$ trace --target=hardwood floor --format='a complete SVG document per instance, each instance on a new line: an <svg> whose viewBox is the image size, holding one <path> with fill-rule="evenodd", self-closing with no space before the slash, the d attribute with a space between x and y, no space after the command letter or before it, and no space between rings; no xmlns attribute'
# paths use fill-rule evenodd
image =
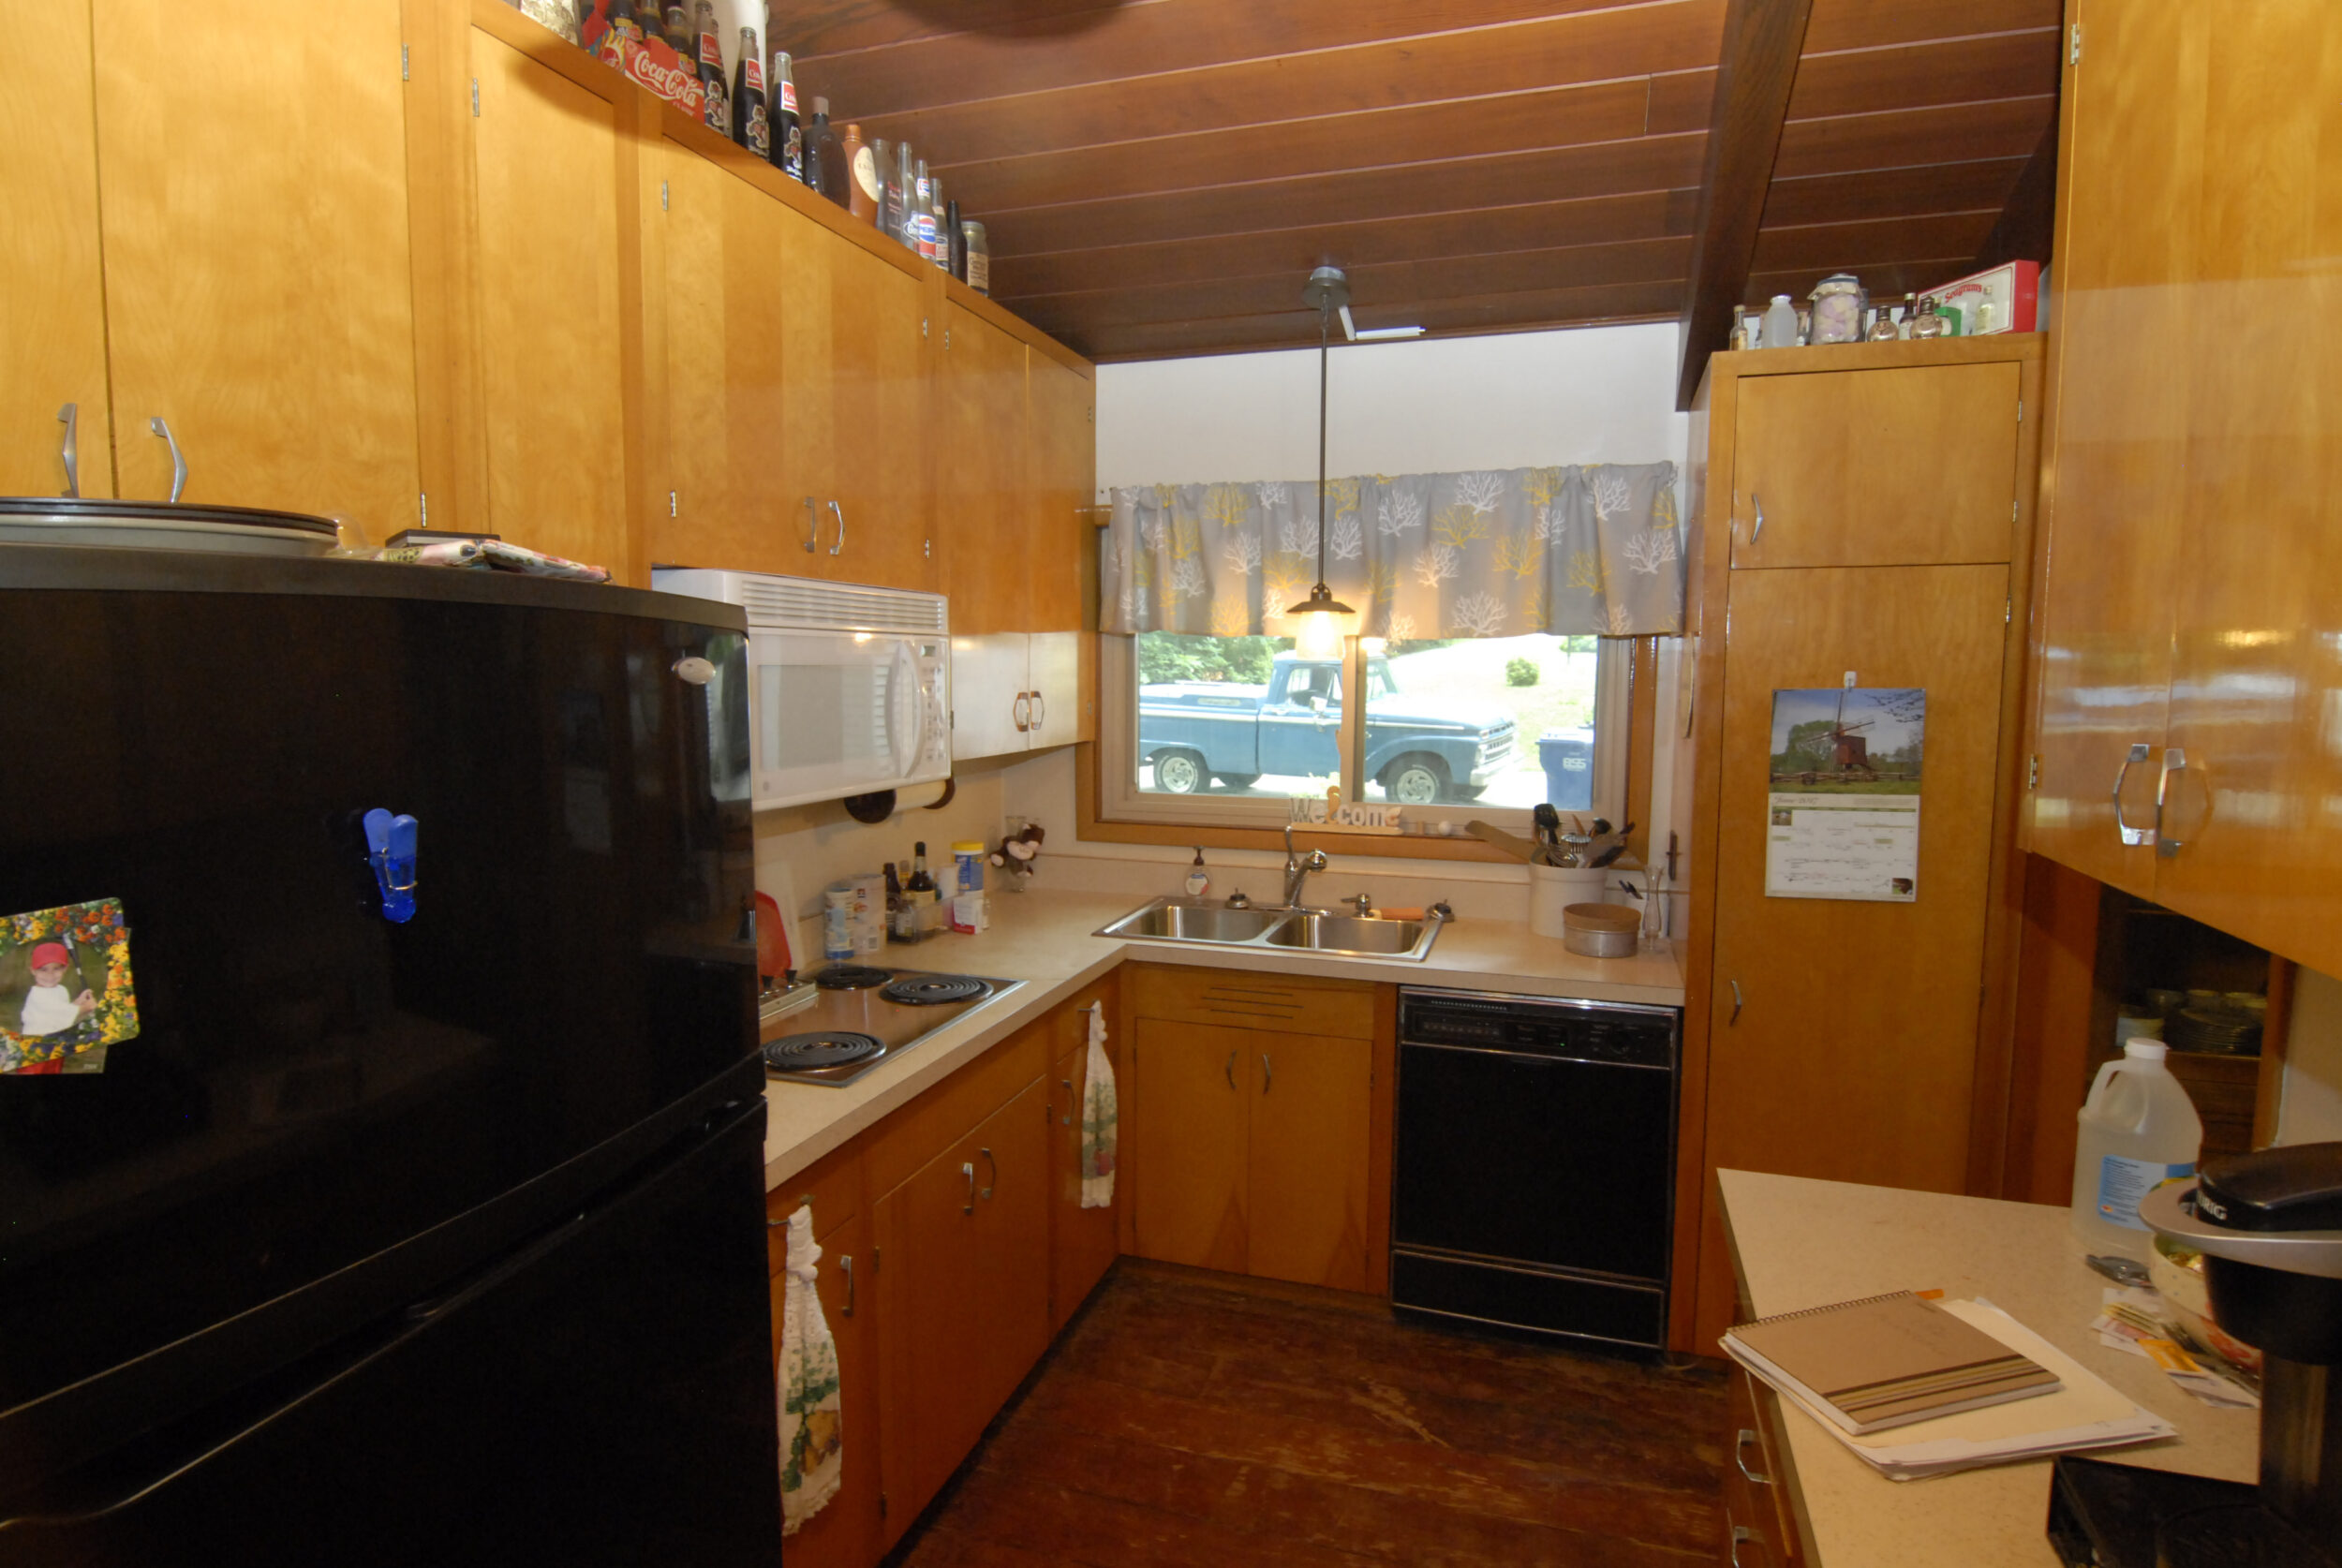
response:
<svg viewBox="0 0 2342 1568"><path fill-rule="evenodd" d="M1680 1370L1399 1324L1379 1300L1123 1259L891 1562L898 1568L1358 1568L1540 1564L1630 1567L1714 1562L1720 1541L1725 1376L1714 1364Z"/></svg>

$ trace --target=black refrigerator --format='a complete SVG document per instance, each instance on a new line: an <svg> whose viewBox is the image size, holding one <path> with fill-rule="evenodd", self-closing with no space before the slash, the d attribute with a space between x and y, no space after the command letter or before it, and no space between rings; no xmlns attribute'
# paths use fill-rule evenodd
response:
<svg viewBox="0 0 2342 1568"><path fill-rule="evenodd" d="M0 544L0 1562L14 1564L775 1564L780 1554L754 997L744 627L736 609L630 589L355 562Z"/></svg>

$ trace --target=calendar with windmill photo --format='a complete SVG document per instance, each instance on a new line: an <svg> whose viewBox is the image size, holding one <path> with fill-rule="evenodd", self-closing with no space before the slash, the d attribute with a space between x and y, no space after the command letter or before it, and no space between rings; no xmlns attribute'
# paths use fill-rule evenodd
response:
<svg viewBox="0 0 2342 1568"><path fill-rule="evenodd" d="M1767 895L1909 902L1917 898L1919 835L1926 698L1922 688L1844 687L1775 690L1769 748Z"/></svg>

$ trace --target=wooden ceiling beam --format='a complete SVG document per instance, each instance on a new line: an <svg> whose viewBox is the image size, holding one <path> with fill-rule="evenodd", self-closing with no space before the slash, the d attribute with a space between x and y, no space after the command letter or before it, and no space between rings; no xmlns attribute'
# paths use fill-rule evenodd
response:
<svg viewBox="0 0 2342 1568"><path fill-rule="evenodd" d="M1801 59L1787 113L1788 122L2043 94L2056 89L2056 32L2053 29L1905 43L1824 54L1808 52ZM1711 67L1656 75L1652 80L1651 127L1653 133L1705 128L1712 105L1715 70Z"/></svg>
<svg viewBox="0 0 2342 1568"><path fill-rule="evenodd" d="M1678 408L1689 409L1710 356L1726 342L1734 312L1743 295L1811 10L1812 0L1730 0L1714 94L1699 214L1682 321L1682 359L1678 386Z"/></svg>

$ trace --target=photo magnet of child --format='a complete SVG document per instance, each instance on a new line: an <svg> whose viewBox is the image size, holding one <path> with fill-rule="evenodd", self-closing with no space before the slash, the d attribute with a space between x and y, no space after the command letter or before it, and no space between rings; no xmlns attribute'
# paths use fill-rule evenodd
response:
<svg viewBox="0 0 2342 1568"><path fill-rule="evenodd" d="M39 1074L101 1072L109 1045L136 1037L139 1026L129 959L129 933L119 899L104 899L0 918L0 1074Z"/></svg>

